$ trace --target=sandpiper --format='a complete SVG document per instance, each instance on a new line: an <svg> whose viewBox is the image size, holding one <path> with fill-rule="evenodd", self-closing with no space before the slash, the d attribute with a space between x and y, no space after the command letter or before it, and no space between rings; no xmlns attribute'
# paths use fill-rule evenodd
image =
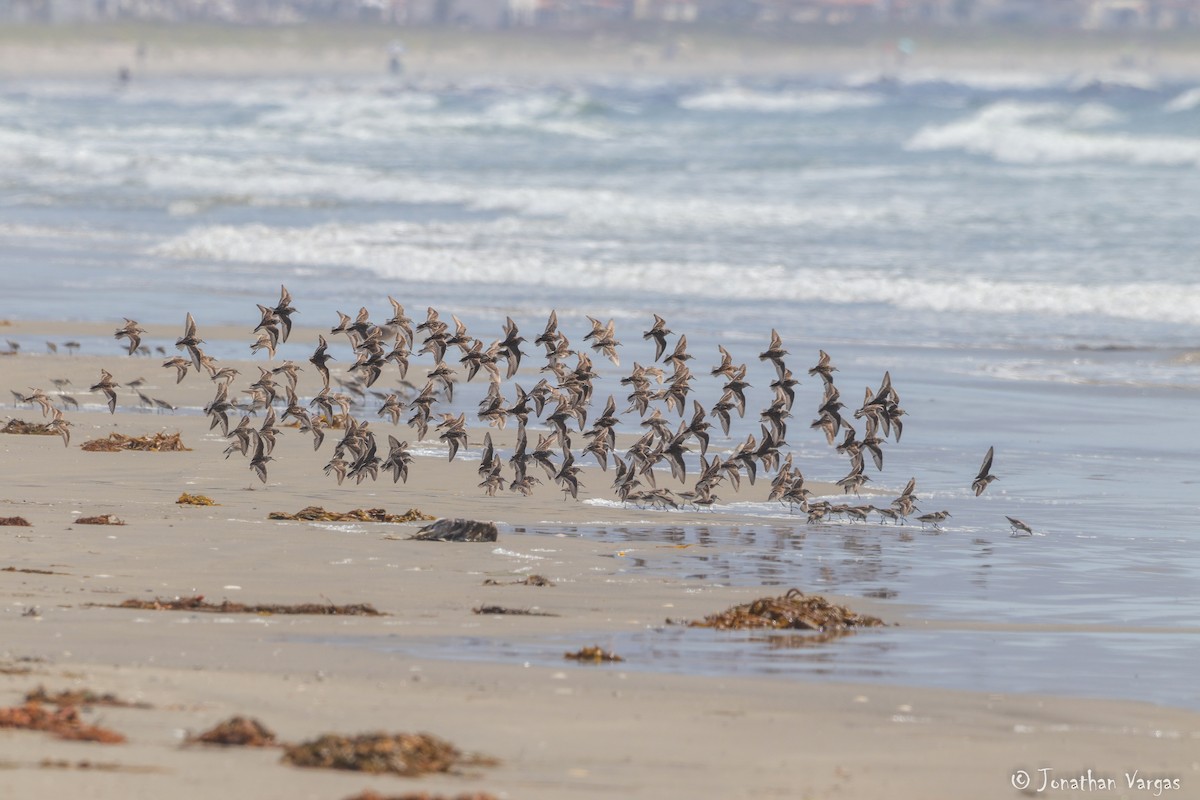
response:
<svg viewBox="0 0 1200 800"><path fill-rule="evenodd" d="M1023 535L1034 536L1033 532L1030 526L1020 520L1007 515L1006 517L1011 526L1012 536L1019 536Z"/></svg>
<svg viewBox="0 0 1200 800"><path fill-rule="evenodd" d="M198 345L205 342L197 336L196 325L194 318L189 311L186 316L184 336L177 339L176 344L177 349L186 349L189 353L195 368L198 372L202 367L201 352Z"/></svg>
<svg viewBox="0 0 1200 800"><path fill-rule="evenodd" d="M666 326L665 320L657 314L653 314L654 318L654 322L651 328L643 333L643 340L654 339L656 351L654 361L659 361L666 348L666 336L672 333Z"/></svg>
<svg viewBox="0 0 1200 800"><path fill-rule="evenodd" d="M140 334L145 332L134 319L125 318L126 325L116 330L113 337L119 340L123 338L128 338L128 355L132 355L138 350L141 341Z"/></svg>
<svg viewBox="0 0 1200 800"><path fill-rule="evenodd" d="M989 474L992 466L994 451L994 447L989 447L977 476L972 484L972 488L976 496L980 496L986 489L991 482L997 480L996 476Z"/></svg>
<svg viewBox="0 0 1200 800"><path fill-rule="evenodd" d="M104 393L108 399L108 405L110 409L110 413L115 413L117 398L116 391L117 385L113 380L113 376L105 370L101 368L101 380L94 385L90 387L90 391L100 391Z"/></svg>

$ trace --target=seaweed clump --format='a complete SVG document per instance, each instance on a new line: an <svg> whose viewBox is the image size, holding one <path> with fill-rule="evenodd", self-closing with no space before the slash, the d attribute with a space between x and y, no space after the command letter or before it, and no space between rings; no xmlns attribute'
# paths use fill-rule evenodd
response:
<svg viewBox="0 0 1200 800"><path fill-rule="evenodd" d="M483 585L488 586L517 585L525 585L543 587L547 586L552 587L556 585L553 581L543 576L535 574L530 574L523 579L503 582L490 578L484 580Z"/></svg>
<svg viewBox="0 0 1200 800"><path fill-rule="evenodd" d="M690 627L703 627L722 630L759 629L797 629L827 631L838 631L850 628L883 626L883 621L873 616L859 614L843 606L837 605L818 595L805 595L797 589L791 589L784 596L761 598L750 603L735 606L721 613L710 615L701 620L688 622Z"/></svg>
<svg viewBox="0 0 1200 800"><path fill-rule="evenodd" d="M193 495L184 491L175 502L180 505L205 506L212 506L219 505L209 497L204 495L198 494Z"/></svg>
<svg viewBox="0 0 1200 800"><path fill-rule="evenodd" d="M370 604L354 604L342 605L309 603L303 604L246 604L224 601L218 604L206 602L203 595L189 597L170 600L157 598L151 601L138 599L128 599L117 605L107 607L148 610L179 610L218 613L244 613L265 615L278 614L321 615L385 616Z"/></svg>
<svg viewBox="0 0 1200 800"><path fill-rule="evenodd" d="M610 651L606 651L598 646L588 646L576 652L568 652L563 655L565 659L573 660L585 663L609 663L624 662L624 658Z"/></svg>
<svg viewBox="0 0 1200 800"><path fill-rule="evenodd" d="M64 690L51 694L42 685L27 693L25 699L27 703L39 703L61 707L74 706L97 706L135 708L145 709L152 708L151 704L123 700L112 693L97 693L87 689Z"/></svg>
<svg viewBox="0 0 1200 800"><path fill-rule="evenodd" d="M7 423L0 429L0 433L10 434L31 435L59 435L59 432L46 424L38 423L33 423L14 418Z"/></svg>
<svg viewBox="0 0 1200 800"><path fill-rule="evenodd" d="M124 521L112 514L105 514L96 516L80 517L73 520L77 524L102 525L113 525L122 526L126 524Z"/></svg>
<svg viewBox="0 0 1200 800"><path fill-rule="evenodd" d="M45 758L36 763L37 768L47 770L74 770L113 773L130 773L139 774L160 773L168 771L157 767L128 765L118 763L104 762L96 762L85 759L74 761Z"/></svg>
<svg viewBox="0 0 1200 800"><path fill-rule="evenodd" d="M248 717L235 716L200 734L188 737L187 743L217 744L226 746L271 747L277 746L276 734L259 721Z"/></svg>
<svg viewBox="0 0 1200 800"><path fill-rule="evenodd" d="M0 708L0 728L9 728L42 731L50 733L58 738L76 741L91 741L111 744L125 742L125 737L116 731L84 723L80 717L77 706L66 706L53 710L48 709L38 702L28 702L21 706Z"/></svg>
<svg viewBox="0 0 1200 800"><path fill-rule="evenodd" d="M190 451L182 442L180 433L169 434L157 433L147 436L132 437L115 432L110 434L107 438L87 441L81 446L84 451L97 452L138 451L153 452L167 452Z"/></svg>
<svg viewBox="0 0 1200 800"><path fill-rule="evenodd" d="M403 514L396 515L387 513L385 509L356 509L346 512L337 512L329 511L319 506L308 506L293 514L282 512L270 512L267 519L276 520L341 522L357 521L361 522L404 523L435 519L415 508L411 508Z"/></svg>
<svg viewBox="0 0 1200 800"><path fill-rule="evenodd" d="M0 526L12 526L31 527L31 525L25 518L18 516L11 517L0 517Z"/></svg>
<svg viewBox="0 0 1200 800"><path fill-rule="evenodd" d="M528 616L556 617L560 615L549 612L537 611L529 609L511 608L498 605L483 605L472 609L473 613L479 615L505 615Z"/></svg>
<svg viewBox="0 0 1200 800"><path fill-rule="evenodd" d="M406 733L392 734L379 732L352 736L325 734L313 740L295 745L286 745L283 760L296 766L359 771L374 774L390 773L408 777L413 777L433 773L446 773L459 766L465 765L494 764L495 760L477 756L467 757L451 743L430 734L423 733L411 734Z"/></svg>

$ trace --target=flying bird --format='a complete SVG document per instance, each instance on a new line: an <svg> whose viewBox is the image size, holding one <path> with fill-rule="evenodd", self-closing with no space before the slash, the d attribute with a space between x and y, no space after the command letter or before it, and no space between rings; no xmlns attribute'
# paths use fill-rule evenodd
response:
<svg viewBox="0 0 1200 800"><path fill-rule="evenodd" d="M90 387L90 391L100 391L104 393L108 399L108 405L111 413L115 413L117 398L116 391L117 385L113 380L113 376L105 370L101 368L101 380L94 385Z"/></svg>
<svg viewBox="0 0 1200 800"><path fill-rule="evenodd" d="M134 320L125 317L126 325L116 330L113 337L119 340L123 338L128 338L128 355L133 355L138 349L141 342L140 335L146 331Z"/></svg>
<svg viewBox="0 0 1200 800"><path fill-rule="evenodd" d="M994 451L994 447L989 447L978 474L972 484L972 488L976 496L980 496L986 489L991 482L997 480L996 476L989 474L992 466Z"/></svg>
<svg viewBox="0 0 1200 800"><path fill-rule="evenodd" d="M672 333L666 326L665 319L654 313L654 323L650 329L643 333L643 340L654 339L656 350L654 361L658 362L666 348L666 336Z"/></svg>

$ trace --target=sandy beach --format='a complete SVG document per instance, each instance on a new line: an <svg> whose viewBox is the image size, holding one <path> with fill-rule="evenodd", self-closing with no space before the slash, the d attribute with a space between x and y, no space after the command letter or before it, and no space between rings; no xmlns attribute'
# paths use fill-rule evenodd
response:
<svg viewBox="0 0 1200 800"><path fill-rule="evenodd" d="M1194 456L1200 287L1182 254L1200 248L1200 62L1194 34L1127 32L1054 33L880 28L798 30L752 37L695 27L534 34L360 26L277 28L113 25L0 27L0 275L0 352L1 420L47 421L38 406L16 399L39 389L62 408L71 437L0 434L0 516L30 523L0 527L0 797L348 799L369 788L386 796L542 798L832 798L1193 797L1200 791ZM402 483L324 475L339 432L314 453L310 434L283 425L263 483L201 411L216 391L208 376L162 368L191 313L209 354L241 372L230 391L240 398L264 365L295 360L302 404L322 385L308 358L324 334L341 378L355 358L333 312L387 314L392 295L420 320L427 306L461 317L484 348L510 316L525 335L523 368L501 385L505 403L546 375L535 339L553 307L574 348L588 353L589 316L614 321L620 366L598 353L589 426L635 364L659 360L642 333L659 313L694 356L692 391L722 457L786 417L786 454L820 497L886 508L908 483L920 498L906 526L865 509L815 522L766 496L775 467L760 457L757 483L722 481L713 511L623 506L576 434L572 447L583 489L575 502L535 465L532 497L480 489L480 442L490 433L509 479L516 428L488 429L475 413L483 381L463 382L433 410L466 414L467 445L452 462L431 427ZM479 758L444 773L411 778L292 766L281 748L213 748L184 743L232 716L255 718L292 746L325 735L430 733ZM700 630L683 623L795 588L888 623L844 636ZM886 382L905 415L874 459L813 429L832 385L808 370L828 352L847 416ZM127 740L105 745L3 727L38 690L89 693L77 717ZM270 520L311 506L495 522L498 542L411 541L422 523ZM256 302L273 303L281 282L294 291L298 325L273 362L250 352ZM748 409L720 431L719 345L747 367ZM112 435L180 435L184 452L85 452L80 445ZM416 443L415 430L379 415L379 396L354 408L386 455L388 434ZM776 368L760 355L777 329L799 386L785 417ZM128 357L112 335L126 314L142 320L152 357ZM378 615L286 614L276 606L357 606ZM659 487L692 489L699 443L689 439L687 483L658 468ZM621 451L647 422L619 402ZM119 387L116 414L91 387L104 369ZM581 664L563 655L595 645L623 662ZM992 451L995 482L978 495L972 482ZM420 385L435 359L415 354L408 380ZM834 484L848 472L866 481L859 500ZM652 404L673 432L682 420L660 395ZM373 390L399 391L390 361ZM217 506L178 505L182 493L210 496ZM200 601L261 608L201 612ZM105 514L125 524L86 525L79 518ZM402 45L403 74L386 68ZM100 705L105 694L141 707Z"/></svg>
<svg viewBox="0 0 1200 800"><path fill-rule="evenodd" d="M113 77L124 67L137 79L221 77L346 77L385 74L391 47L402 45L405 79L467 82L499 78L549 82L626 77L685 79L932 70L1022 74L1035 73L1063 74L1137 70L1178 77L1197 76L1200 68L1194 34L1188 32L1124 31L1047 32L1008 30L886 27L798 28L784 34L737 32L717 27L673 26L585 31L477 31L361 25L330 25L269 28L197 25L114 24L93 26L0 26L0 78L15 79ZM906 42L910 54L899 60L897 42Z"/></svg>
<svg viewBox="0 0 1200 800"><path fill-rule="evenodd" d="M0 516L23 516L32 526L4 528L1 705L16 706L36 687L110 692L150 708L93 708L83 716L129 738L116 745L60 741L42 733L0 730L0 796L345 798L369 788L388 796L423 791L437 797L484 791L503 798L711 797L716 798L1011 798L1029 775L1028 795L1127 797L1192 796L1200 782L1200 717L1190 712L1140 703L744 677L661 674L626 664L529 663L524 653L548 636L605 647L615 634L663 628L668 620L696 619L782 588L732 586L627 568L628 560L665 558L675 546L668 538L627 548L574 536L521 532L525 526L606 520L656 526L654 512L565 502L552 484L526 498L506 493L487 499L477 487L473 464L419 456L407 484L341 485L320 473L330 445L314 454L308 436L285 430L262 485L239 456L222 459L225 442L202 415L141 413L127 391L117 413L71 410L71 446L52 436L0 435ZM328 733L429 732L500 763L417 779L293 767L280 762L279 750L183 746L184 739L234 715L255 717L290 743ZM113 353L68 355L31 352L0 358L4 388L22 391L65 377L80 403L102 402L85 390L104 367L121 383L145 376L147 393L181 406L203 406L211 397L210 383L191 374L179 385L157 359L126 357ZM314 505L336 510L375 508L495 521L503 527L495 544L408 541L419 524L309 523L267 520L268 514ZM385 616L361 617L218 614L112 608L125 600L198 596L213 602L371 604ZM115 431L130 435L179 432L189 452L84 453L78 445ZM833 598L906 629L989 630L988 621L934 622L912 608L858 598ZM13 320L0 335L53 339L112 335L109 326ZM430 658L430 642L463 637L499 642L506 657L478 662ZM478 615L472 610L492 603L556 616ZM77 515L116 514L124 526L78 526ZM181 492L207 494L218 506L189 508L175 503ZM720 520L722 513L671 513L670 524ZM2 416L41 421L38 409L8 405ZM609 479L589 464L582 483L605 488ZM206 339L246 338L244 332L206 327ZM514 583L533 572L554 582L540 587ZM1096 790L1080 778L1111 779L1116 789ZM148 325L156 341L176 336L174 329ZM310 370L300 386L309 394L319 384ZM256 361L230 363L252 376ZM483 431L472 430L469 449L475 450Z"/></svg>

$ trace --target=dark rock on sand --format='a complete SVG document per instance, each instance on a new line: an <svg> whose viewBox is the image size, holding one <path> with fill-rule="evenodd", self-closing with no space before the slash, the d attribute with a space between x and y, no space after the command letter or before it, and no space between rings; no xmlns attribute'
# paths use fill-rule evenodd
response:
<svg viewBox="0 0 1200 800"><path fill-rule="evenodd" d="M416 539L429 540L471 542L497 542L498 532L496 525L492 523L463 519L447 519L439 520L420 529L412 538Z"/></svg>

